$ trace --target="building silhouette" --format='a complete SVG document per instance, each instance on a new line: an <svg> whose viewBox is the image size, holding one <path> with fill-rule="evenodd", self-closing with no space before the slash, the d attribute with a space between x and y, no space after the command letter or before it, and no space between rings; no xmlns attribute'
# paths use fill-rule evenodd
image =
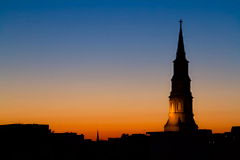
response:
<svg viewBox="0 0 240 160"><path fill-rule="evenodd" d="M169 97L169 117L167 122L165 126L164 127L164 131L171 131L188 132L197 131L198 127L193 119L192 102L193 97L190 88L190 82L191 82L190 78L188 74L188 65L189 61L186 58L186 54L184 49L184 45L182 31L182 20L180 20L180 27L178 45L176 56L176 59L173 61L174 65L174 71L172 79L171 78L172 84L172 90Z"/></svg>

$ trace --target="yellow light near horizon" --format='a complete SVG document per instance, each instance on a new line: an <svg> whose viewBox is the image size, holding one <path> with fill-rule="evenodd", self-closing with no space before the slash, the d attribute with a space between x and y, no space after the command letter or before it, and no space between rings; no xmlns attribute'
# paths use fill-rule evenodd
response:
<svg viewBox="0 0 240 160"><path fill-rule="evenodd" d="M0 120L1 124L21 123L28 123L49 124L51 129L57 132L75 132L79 134L84 134L86 138L96 139L96 131L99 127L100 135L100 139L106 139L109 137L119 137L124 133L132 134L133 133L142 133L154 131L163 131L163 127L167 122L169 111L174 113L174 104L169 102L168 96L170 88L168 85L159 86L148 81L137 85L134 78L129 84L116 82L118 84L104 82L98 83L94 79L94 84L82 82L85 85L79 85L73 84L69 80L62 84L54 84L50 83L45 86L43 85L38 86L34 84L29 85L27 84L12 84L4 82L9 85L2 86L2 92L0 92L1 101L0 114ZM240 119L238 118L240 113L238 91L235 86L229 89L226 86L218 87L209 90L210 86L205 87L194 85L194 109L193 113L195 117L196 122L200 129L211 129L215 132L224 132L229 131L233 125L240 125Z"/></svg>

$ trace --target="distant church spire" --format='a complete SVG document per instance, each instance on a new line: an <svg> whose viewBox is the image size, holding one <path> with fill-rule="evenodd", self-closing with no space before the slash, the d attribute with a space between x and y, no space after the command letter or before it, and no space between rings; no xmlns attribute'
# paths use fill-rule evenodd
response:
<svg viewBox="0 0 240 160"><path fill-rule="evenodd" d="M99 134L97 129L97 142L99 142Z"/></svg>
<svg viewBox="0 0 240 160"><path fill-rule="evenodd" d="M177 60L178 58L183 59L181 58L185 59L185 54L184 45L182 31L182 22L183 22L180 18L180 22L179 20L180 24L179 38L178 42L177 55Z"/></svg>

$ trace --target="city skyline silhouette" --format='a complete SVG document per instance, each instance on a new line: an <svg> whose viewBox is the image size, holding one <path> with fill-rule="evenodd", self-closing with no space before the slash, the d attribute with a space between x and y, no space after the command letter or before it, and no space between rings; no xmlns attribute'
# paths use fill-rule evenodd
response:
<svg viewBox="0 0 240 160"><path fill-rule="evenodd" d="M192 81L192 91L194 95L193 109L197 124L202 129L212 129L214 133L230 132L232 126L239 126L240 103L238 99L240 94L239 53L240 49L239 40L240 35L238 18L239 18L238 2L229 3L225 1L216 3L212 2L181 3L177 2L147 2L143 1L126 3L122 2L64 2L32 2L28 1L20 2L14 1L10 2L2 1L0 5L0 53L1 89L0 94L2 98L0 124L12 124L16 123L31 124L49 124L51 130L56 133L71 132L84 135L88 139L96 140L97 127L99 131L99 138L105 140L110 137L121 137L122 133L134 134L158 131L162 131L168 117L169 102L168 98L171 86L170 81L173 71L172 62L175 58L179 33L178 22L181 17L184 21L184 30L183 34L189 67L189 71Z"/></svg>

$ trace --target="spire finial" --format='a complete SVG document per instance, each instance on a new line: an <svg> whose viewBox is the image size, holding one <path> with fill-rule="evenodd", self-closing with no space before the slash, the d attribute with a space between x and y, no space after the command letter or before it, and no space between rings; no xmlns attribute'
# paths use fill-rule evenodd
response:
<svg viewBox="0 0 240 160"><path fill-rule="evenodd" d="M180 29L182 29L182 22L184 22L180 19L179 23L180 21Z"/></svg>

